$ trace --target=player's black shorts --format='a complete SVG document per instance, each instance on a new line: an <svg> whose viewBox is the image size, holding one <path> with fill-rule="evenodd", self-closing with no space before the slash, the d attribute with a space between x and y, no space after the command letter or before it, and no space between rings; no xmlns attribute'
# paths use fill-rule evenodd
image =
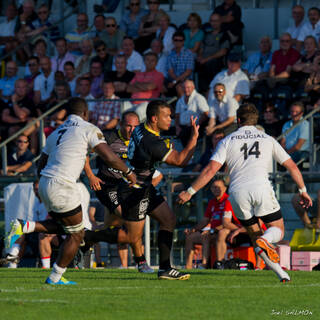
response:
<svg viewBox="0 0 320 320"><path fill-rule="evenodd" d="M112 213L113 213L120 203L118 197L118 188L119 184L118 181L113 184L100 184L101 188L101 190L95 192L97 197L102 204L107 207L111 214Z"/></svg>
<svg viewBox="0 0 320 320"><path fill-rule="evenodd" d="M243 244L248 243L252 246L252 243L250 238L248 234L242 233L240 233L234 238L233 243L227 243L232 247L238 247Z"/></svg>
<svg viewBox="0 0 320 320"><path fill-rule="evenodd" d="M150 213L155 209L163 202L165 201L162 195L158 194L157 190L155 189L153 185L145 186L141 188L130 188L127 183L120 183L118 191L119 199L121 204L122 212L122 216L124 220L131 221L140 221L145 219L146 215Z"/></svg>

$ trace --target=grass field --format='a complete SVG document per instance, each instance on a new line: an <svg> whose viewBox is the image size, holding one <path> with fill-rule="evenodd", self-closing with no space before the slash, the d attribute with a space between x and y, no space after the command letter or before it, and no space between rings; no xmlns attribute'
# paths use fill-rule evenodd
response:
<svg viewBox="0 0 320 320"><path fill-rule="evenodd" d="M75 270L69 269L66 274L66 278L79 283L75 286L56 287L45 285L44 281L49 274L48 270L34 269L10 269L0 268L0 320L33 319L78 319L121 319L125 320L138 319L212 319L223 320L232 319L236 320L259 319L320 319L320 272L289 272L293 282L285 284L280 284L277 277L270 271L231 271L199 270L193 271L189 281L174 281L158 280L155 274L151 275L140 274L134 270L103 269L99 270Z"/></svg>

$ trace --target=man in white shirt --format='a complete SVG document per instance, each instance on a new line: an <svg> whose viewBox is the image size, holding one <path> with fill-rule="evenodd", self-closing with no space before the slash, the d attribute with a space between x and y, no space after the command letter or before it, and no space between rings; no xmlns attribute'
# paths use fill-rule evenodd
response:
<svg viewBox="0 0 320 320"><path fill-rule="evenodd" d="M255 251L277 275L282 283L290 281L290 276L279 266L279 257L272 243L278 243L284 236L284 224L280 207L268 177L268 168L273 159L284 166L289 172L299 189L301 204L305 207L312 206L312 200L308 194L300 171L291 158L276 140L256 128L259 115L258 111L253 104L242 104L237 111L237 120L240 127L237 131L229 135L220 142L209 163L189 189L180 193L179 200L181 204L189 201L192 196L209 182L225 162L230 170L230 178L229 199L238 219L248 232L255 247ZM267 230L262 234L258 222L258 217L266 224Z"/></svg>
<svg viewBox="0 0 320 320"><path fill-rule="evenodd" d="M78 187L76 182L83 170L86 159L87 153L92 150L99 154L102 159L112 167L120 171L132 183L136 183L136 178L134 173L115 154L106 143L105 139L100 129L86 121L88 118L88 106L84 99L78 98L71 98L68 103L67 108L69 116L65 122L60 126L50 135L39 159L38 174L41 175L39 185L39 194L48 212L53 219L40 222L16 220L12 229L9 235L30 233L35 232L67 234L64 242L60 248L60 253L49 277L47 278L46 283L52 285L64 285L75 284L75 282L69 281L62 277L67 267L74 257L83 238L84 233L83 229L81 199Z"/></svg>
<svg viewBox="0 0 320 320"><path fill-rule="evenodd" d="M225 87L222 83L217 83L214 87L214 94L215 98L212 103L209 107L209 122L207 128L206 126L206 131L207 135L211 135L215 131L218 129L223 129L225 136L237 129L236 118L236 112L239 106L238 102L234 98L227 95ZM216 123L218 119L218 124Z"/></svg>
<svg viewBox="0 0 320 320"><path fill-rule="evenodd" d="M294 25L287 28L286 32L290 34L292 39L293 47L296 47L296 43L302 28L305 24L304 21L305 11L303 6L301 5L295 5L292 9L292 18L294 22Z"/></svg>
<svg viewBox="0 0 320 320"><path fill-rule="evenodd" d="M208 101L209 105L211 105L214 98L213 89L216 83L221 83L225 85L226 91L229 96L234 97L240 104L241 100L250 95L250 84L249 80L247 76L241 69L241 59L240 55L235 53L231 53L228 57L228 63L227 61L228 68L225 70L217 74L211 82L209 86L209 90Z"/></svg>
<svg viewBox="0 0 320 320"><path fill-rule="evenodd" d="M195 86L193 80L184 80L183 87L184 95L177 101L176 108L175 123L177 136L179 137L183 145L186 146L190 138L191 133L192 129L190 121L191 116L197 117L199 126L208 118L209 107L205 98L195 90Z"/></svg>

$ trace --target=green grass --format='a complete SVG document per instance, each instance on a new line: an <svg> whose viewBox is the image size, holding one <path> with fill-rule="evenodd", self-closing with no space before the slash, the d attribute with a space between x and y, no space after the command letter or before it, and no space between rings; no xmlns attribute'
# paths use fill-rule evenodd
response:
<svg viewBox="0 0 320 320"><path fill-rule="evenodd" d="M134 319L200 319L234 320L261 319L320 319L320 304L319 300L320 280L320 272L289 272L293 282L285 284L280 284L277 277L270 271L225 271L205 270L193 271L189 281L178 281L158 280L155 274L151 275L140 274L134 270L105 269L101 270L75 270L69 269L66 274L66 279L79 282L76 286L65 286L57 287L45 285L44 281L49 274L48 270L34 269L10 269L0 268L0 320L33 319L66 319L70 320L115 319L129 320ZM308 315L297 315L297 313L308 310Z"/></svg>

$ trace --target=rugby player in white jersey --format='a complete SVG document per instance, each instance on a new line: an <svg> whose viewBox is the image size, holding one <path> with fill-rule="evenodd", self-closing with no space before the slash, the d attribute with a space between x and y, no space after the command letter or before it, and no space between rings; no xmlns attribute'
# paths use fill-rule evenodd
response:
<svg viewBox="0 0 320 320"><path fill-rule="evenodd" d="M279 257L273 245L280 241L284 235L284 224L279 204L276 198L271 184L268 178L268 169L274 159L288 170L292 178L299 188L300 202L304 207L312 206L312 200L308 194L300 171L294 162L277 141L270 136L258 130L255 126L258 120L258 112L254 104L244 104L237 111L238 130L229 135L220 142L209 163L198 177L187 190L180 193L178 202L182 204L190 200L193 195L209 182L224 163L228 166L230 173L229 199L236 215L249 234L255 247L255 251L265 261L266 265L274 271L282 282L290 281L290 276L279 266ZM258 217L266 224L267 230L262 235L258 222Z"/></svg>
<svg viewBox="0 0 320 320"><path fill-rule="evenodd" d="M106 143L104 136L100 129L88 122L88 107L86 101L81 98L71 98L67 104L67 110L69 115L66 121L53 132L48 138L39 160L38 173L40 177L39 188L39 195L47 210L53 219L40 222L17 220L14 225L15 227L11 230L10 234L22 232L25 233L37 232L66 234L66 237L60 249L59 255L50 275L45 282L48 284L59 285L74 284L76 282L69 281L62 277L67 267L73 259L83 238L84 231L82 220L82 212L80 194L76 182L80 175L84 167L87 154L92 150L96 152L106 163L115 169L120 170L131 184L136 184L136 176L126 165L110 148Z"/></svg>

